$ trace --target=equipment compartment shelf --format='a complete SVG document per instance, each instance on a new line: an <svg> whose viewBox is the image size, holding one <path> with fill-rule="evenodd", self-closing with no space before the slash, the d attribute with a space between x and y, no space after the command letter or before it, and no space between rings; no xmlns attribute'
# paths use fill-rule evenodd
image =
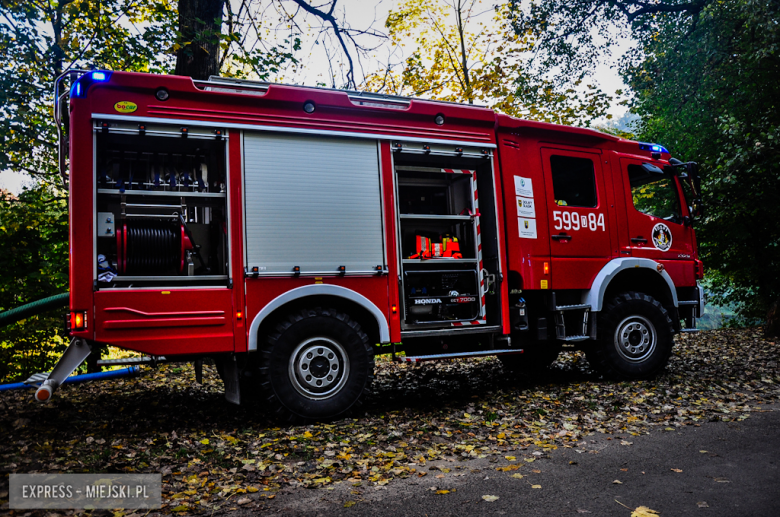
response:
<svg viewBox="0 0 780 517"><path fill-rule="evenodd" d="M438 265L447 264L470 263L476 263L478 259L472 259L466 258L462 259L446 258L433 258L431 259L404 259L401 261L405 264L421 264L434 263Z"/></svg>
<svg viewBox="0 0 780 517"><path fill-rule="evenodd" d="M213 198L226 198L226 192L207 192L185 191L163 191L129 190L122 192L118 189L98 189L97 194L117 195L150 196L181 197L197 197L204 198L208 197Z"/></svg>

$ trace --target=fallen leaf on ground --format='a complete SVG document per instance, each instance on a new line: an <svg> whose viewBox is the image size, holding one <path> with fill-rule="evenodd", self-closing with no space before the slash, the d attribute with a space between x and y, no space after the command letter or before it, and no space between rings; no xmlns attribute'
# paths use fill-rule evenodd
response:
<svg viewBox="0 0 780 517"><path fill-rule="evenodd" d="M532 485L531 488L534 489L541 489L542 487L543 486L536 484L538 485Z"/></svg>
<svg viewBox="0 0 780 517"><path fill-rule="evenodd" d="M542 382L513 379L497 358L463 359L409 365L392 362L388 353L377 356L374 380L365 399L365 412L358 418L306 425L279 425L260 413L224 404L224 387L214 365L203 364L203 384L196 384L192 364L163 364L155 368L143 368L140 376L62 387L46 411L24 391L0 392L0 457L7 471L20 474L42 469L53 473L119 471L160 474L167 489L163 494L164 510L209 515L213 508L227 508L256 486L268 500L279 490L294 494L305 488L333 488L339 481L379 487L413 475L424 477L430 465L448 461L472 471L471 459L486 458L511 476L536 458L555 455L555 448L574 447L578 453L592 451L591 437L612 437L614 445L666 428L678 430L710 421L733 422L780 400L780 342L764 340L760 328L718 330L678 335L665 374L652 380L623 383L603 379L592 371L581 351L564 351L550 368ZM105 412L107 400L123 411ZM174 495L193 491L193 495L175 499ZM727 478L715 478L712 482L729 483ZM511 464L504 457L517 457Z"/></svg>
<svg viewBox="0 0 780 517"><path fill-rule="evenodd" d="M483 494L482 499L488 502L493 502L499 499L499 496L491 495L484 495Z"/></svg>
<svg viewBox="0 0 780 517"><path fill-rule="evenodd" d="M615 480L611 483L616 484L622 484L622 482L618 480Z"/></svg>
<svg viewBox="0 0 780 517"><path fill-rule="evenodd" d="M357 503L354 501L346 501L343 506L346 508L349 508L355 505Z"/></svg>
<svg viewBox="0 0 780 517"><path fill-rule="evenodd" d="M706 502L702 501L701 502L697 502L697 506L700 508L708 508L709 506Z"/></svg>
<svg viewBox="0 0 780 517"><path fill-rule="evenodd" d="M669 469L674 472L680 473L684 471L681 469L673 468Z"/></svg>
<svg viewBox="0 0 780 517"><path fill-rule="evenodd" d="M512 477L518 479L523 479L524 476L522 474L516 473L517 474L513 474Z"/></svg>
<svg viewBox="0 0 780 517"><path fill-rule="evenodd" d="M661 514L656 511L644 506L640 506L632 512L631 517L654 517Z"/></svg>
<svg viewBox="0 0 780 517"><path fill-rule="evenodd" d="M452 491L448 490L437 490L436 493L440 495L443 495L448 494Z"/></svg>

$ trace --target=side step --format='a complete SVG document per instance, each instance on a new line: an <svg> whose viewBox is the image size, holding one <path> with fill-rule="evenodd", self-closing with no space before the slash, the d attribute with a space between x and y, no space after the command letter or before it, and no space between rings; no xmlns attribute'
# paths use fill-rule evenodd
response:
<svg viewBox="0 0 780 517"><path fill-rule="evenodd" d="M495 355L523 354L523 349L498 349L496 350L491 350L468 352L441 354L418 356L413 356L395 357L395 360L399 362L415 363L424 361L444 359L462 358L481 357Z"/></svg>
<svg viewBox="0 0 780 517"><path fill-rule="evenodd" d="M700 332L700 329L696 328L682 328L680 331L680 332L685 333L696 333Z"/></svg>
<svg viewBox="0 0 780 517"><path fill-rule="evenodd" d="M588 334L588 327L590 312L592 308L590 304L577 304L557 305L555 293L551 293L549 309L554 312L554 316L556 331L556 339L563 342L572 343L586 340L590 338ZM570 311L582 311L581 319L574 330L575 334L567 335L566 323L564 313ZM569 317L571 322L571 318L577 318L576 314ZM595 330L595 320L593 326Z"/></svg>
<svg viewBox="0 0 780 517"><path fill-rule="evenodd" d="M590 339L590 335L570 335L572 336L568 336L557 338L561 341L568 342L575 342L584 341Z"/></svg>
<svg viewBox="0 0 780 517"><path fill-rule="evenodd" d="M585 309L590 310L591 306L588 304L576 304L574 305L567 305L555 306L554 309L556 311L581 310Z"/></svg>

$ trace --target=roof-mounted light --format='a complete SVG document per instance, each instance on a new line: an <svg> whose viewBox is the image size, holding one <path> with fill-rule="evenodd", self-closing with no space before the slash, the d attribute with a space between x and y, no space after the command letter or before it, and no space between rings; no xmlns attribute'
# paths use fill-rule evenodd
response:
<svg viewBox="0 0 780 517"><path fill-rule="evenodd" d="M93 71L80 76L73 84L71 90L71 97L86 97L86 96L91 85L95 83L100 83L109 81L112 73L111 71Z"/></svg>
<svg viewBox="0 0 780 517"><path fill-rule="evenodd" d="M640 150L647 151L655 153L670 153L667 149L661 145L652 143L639 142L639 146Z"/></svg>

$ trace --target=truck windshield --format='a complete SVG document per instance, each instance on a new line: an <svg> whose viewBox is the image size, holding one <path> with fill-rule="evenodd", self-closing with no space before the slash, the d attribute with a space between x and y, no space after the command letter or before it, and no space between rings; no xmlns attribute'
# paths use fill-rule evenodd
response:
<svg viewBox="0 0 780 517"><path fill-rule="evenodd" d="M663 219L670 222L681 224L682 219L677 189L673 178L669 176L662 176L646 173L640 165L630 164L628 168L628 173L634 207L640 212Z"/></svg>

